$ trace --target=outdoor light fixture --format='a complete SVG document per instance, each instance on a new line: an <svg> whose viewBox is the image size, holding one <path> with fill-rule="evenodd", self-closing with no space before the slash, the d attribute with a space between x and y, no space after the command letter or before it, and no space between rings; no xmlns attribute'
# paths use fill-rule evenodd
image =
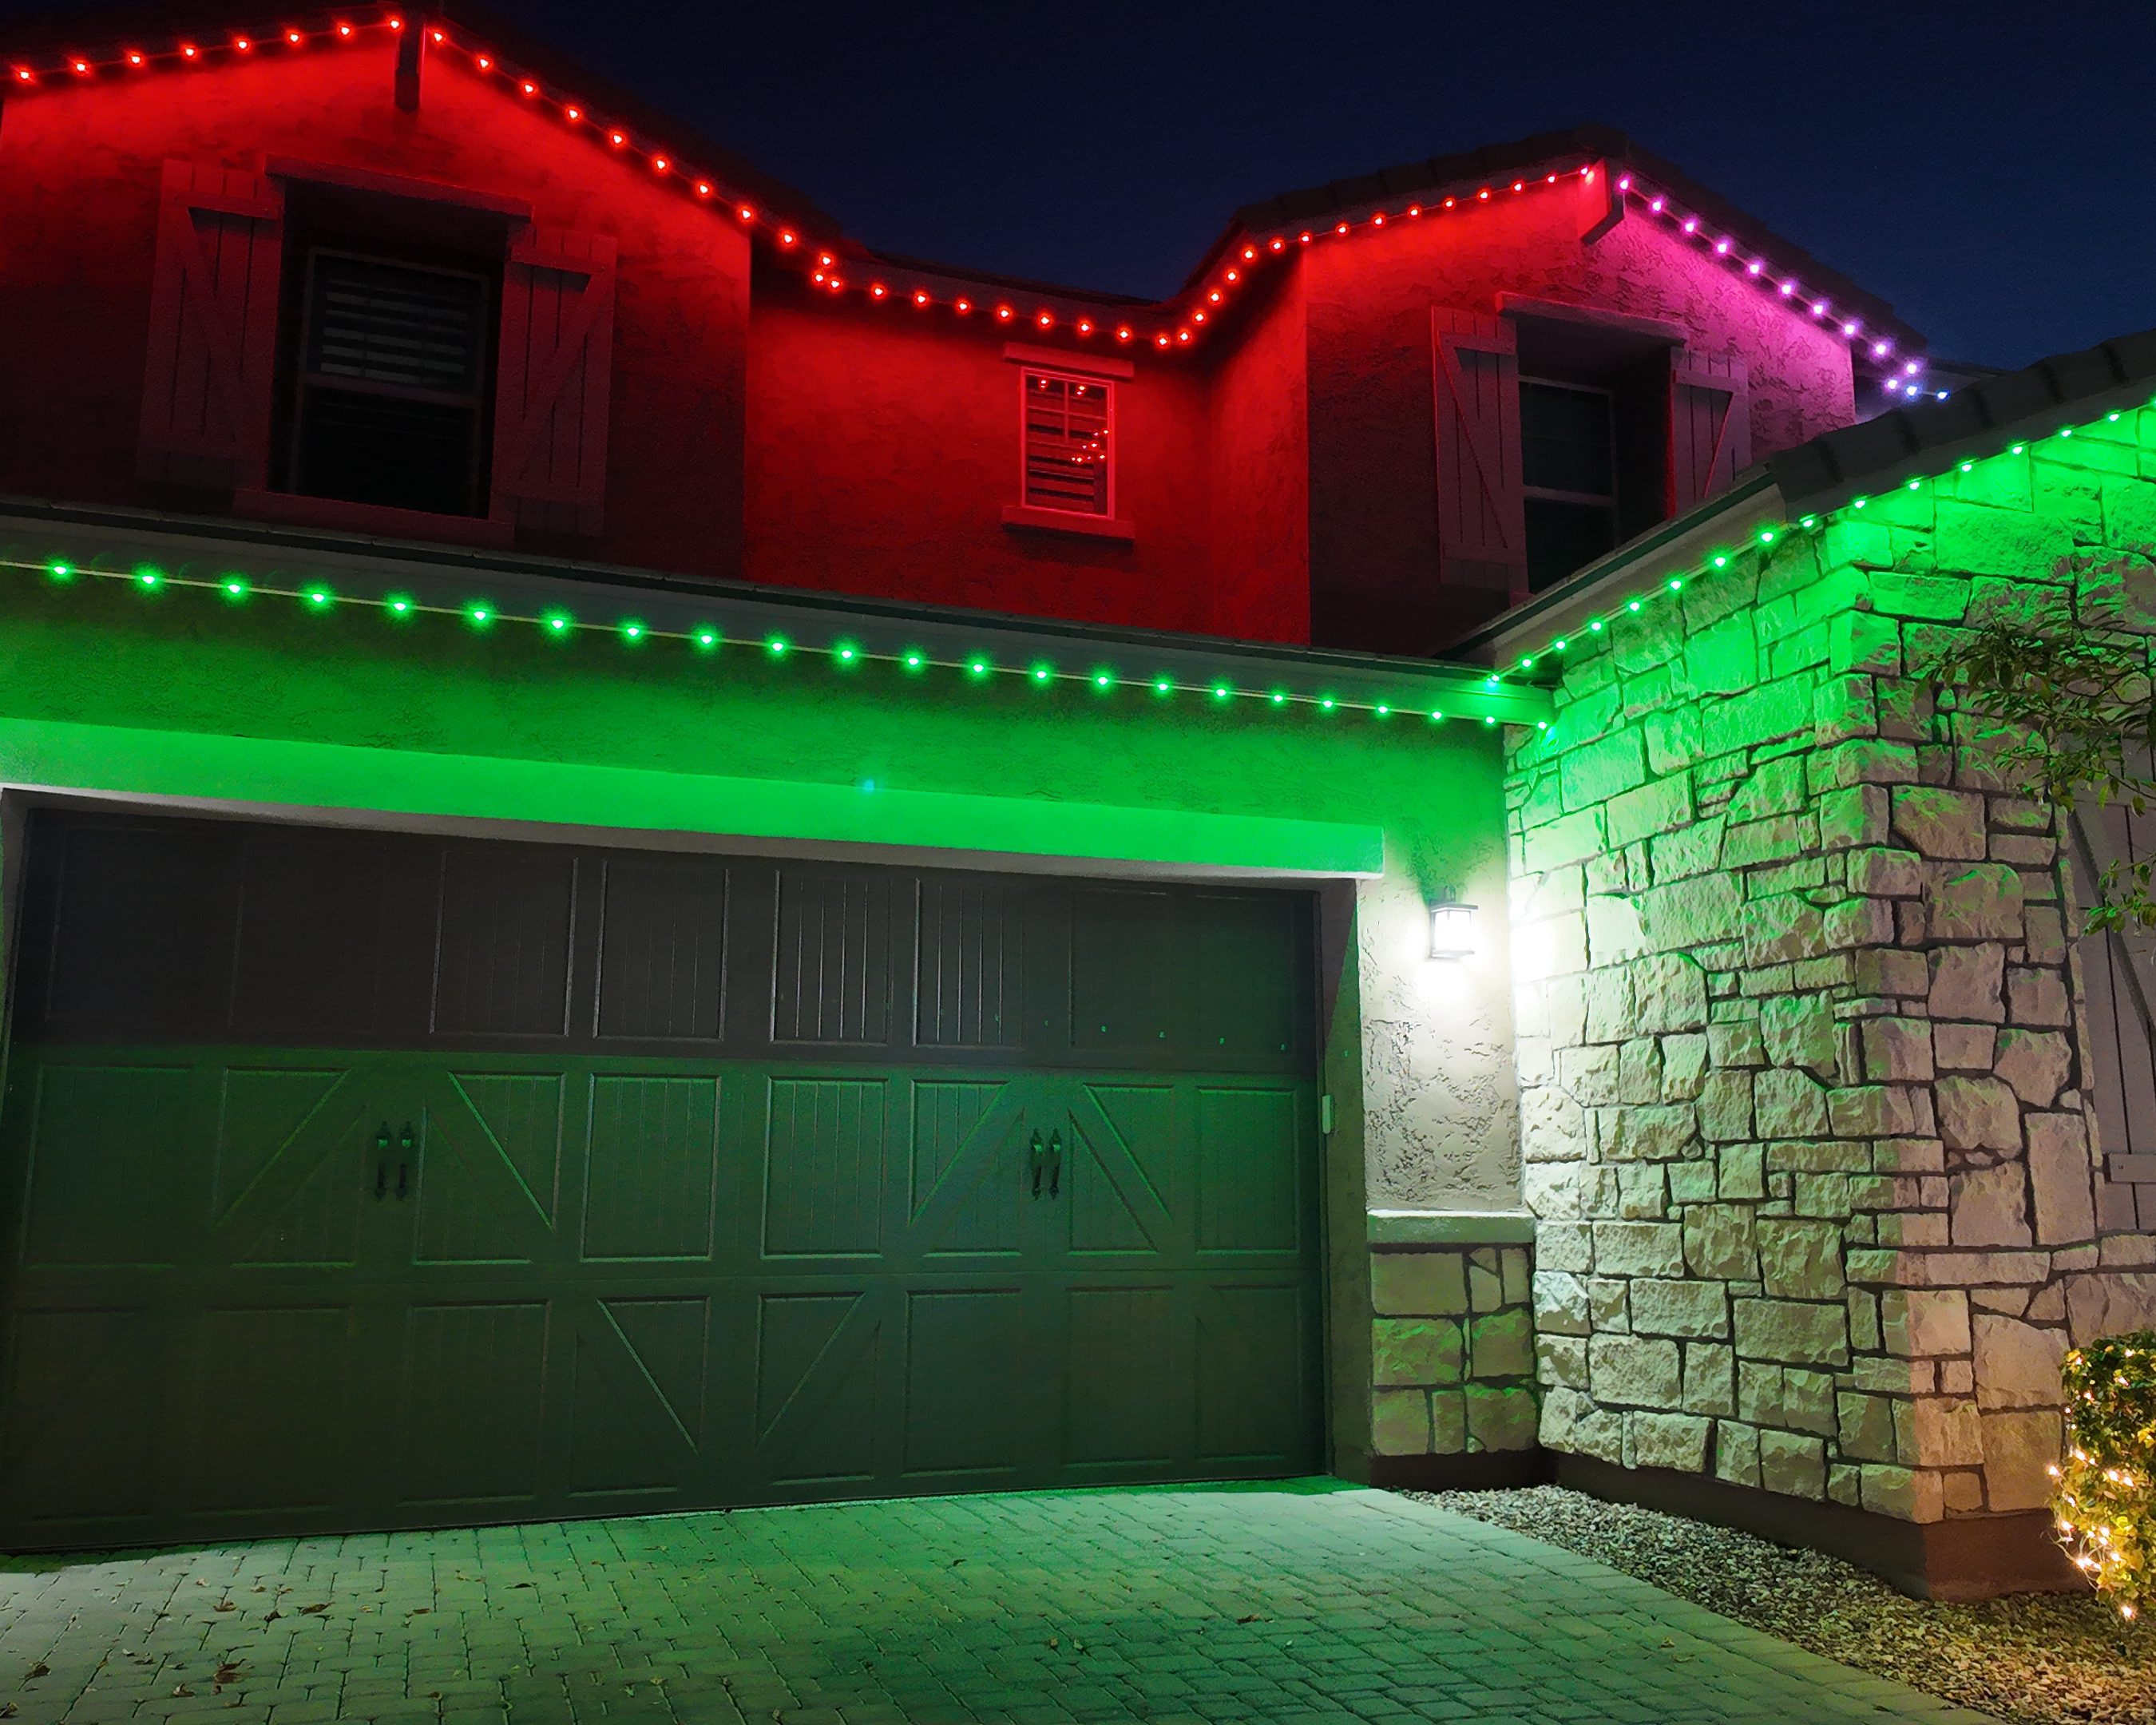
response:
<svg viewBox="0 0 2156 1725"><path fill-rule="evenodd" d="M1430 957L1434 960L1460 960L1471 956L1474 951L1473 930L1476 906L1449 900L1430 905Z"/></svg>

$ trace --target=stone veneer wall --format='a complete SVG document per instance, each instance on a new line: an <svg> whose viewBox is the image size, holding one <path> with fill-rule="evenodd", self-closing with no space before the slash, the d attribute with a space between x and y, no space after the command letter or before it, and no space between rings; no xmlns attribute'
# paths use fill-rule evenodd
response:
<svg viewBox="0 0 2156 1725"><path fill-rule="evenodd" d="M1536 1359L1531 1301L1532 1219L1486 1214L1371 1217L1373 1469L1384 1483L1440 1483L1437 1473L1419 1479L1407 1459L1533 1450L1537 1443Z"/></svg>
<svg viewBox="0 0 2156 1725"><path fill-rule="evenodd" d="M1994 614L2152 634L2156 413L2139 412L1835 515L1573 641L1549 731L1516 737L1509 789L1526 1203L1539 1219L1534 1286L1546 1445L1633 1467L1674 1469L1920 1521L2041 1506L2059 1434L2058 1363L2066 1346L2156 1316L2156 1240L2098 1171L2071 885L2051 814L2001 780L1965 716L1936 711L1918 672L1964 623Z"/></svg>

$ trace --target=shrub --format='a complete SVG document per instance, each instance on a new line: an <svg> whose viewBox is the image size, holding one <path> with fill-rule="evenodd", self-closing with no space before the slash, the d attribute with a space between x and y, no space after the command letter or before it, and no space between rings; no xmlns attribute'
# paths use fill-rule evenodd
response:
<svg viewBox="0 0 2156 1725"><path fill-rule="evenodd" d="M2063 1367L2066 1441L2063 1461L2052 1468L2057 1533L2075 1563L2115 1604L2122 1617L2130 1620L2156 1596L2156 1331L2141 1331L2100 1340L2066 1354Z"/></svg>

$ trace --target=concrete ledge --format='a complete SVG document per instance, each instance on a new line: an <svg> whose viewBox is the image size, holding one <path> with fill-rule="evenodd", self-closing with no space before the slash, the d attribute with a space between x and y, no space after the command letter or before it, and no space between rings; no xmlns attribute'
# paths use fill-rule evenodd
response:
<svg viewBox="0 0 2156 1725"><path fill-rule="evenodd" d="M1524 1212L1487 1212L1383 1209L1368 1212L1368 1244L1377 1248L1501 1245L1532 1245L1535 1238L1535 1218Z"/></svg>
<svg viewBox="0 0 2156 1725"><path fill-rule="evenodd" d="M1777 1543L1817 1549L1871 1571L1905 1594L1937 1600L1966 1601L2020 1592L2083 1590L2086 1585L2053 1539L2051 1516L2043 1510L1956 1517L1933 1523L1916 1523L1840 1504L1812 1501L1662 1469L1627 1469L1594 1458L1563 1454L1553 1458L1556 1483L1612 1502L1627 1502L1749 1532Z"/></svg>
<svg viewBox="0 0 2156 1725"><path fill-rule="evenodd" d="M1368 1481L1373 1486L1399 1490L1432 1491L1472 1491L1506 1489L1550 1483L1553 1478L1555 1457L1548 1450L1537 1448L1523 1450L1497 1450L1414 1455L1374 1455L1368 1459Z"/></svg>

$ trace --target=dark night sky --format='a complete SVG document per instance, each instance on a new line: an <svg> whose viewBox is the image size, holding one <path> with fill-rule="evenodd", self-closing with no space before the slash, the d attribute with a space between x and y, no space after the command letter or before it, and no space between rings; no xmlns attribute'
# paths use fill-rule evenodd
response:
<svg viewBox="0 0 2156 1725"><path fill-rule="evenodd" d="M870 245L1071 285L1155 295L1176 286L1235 206L1290 187L1592 119L1617 126L1873 292L1886 297L1947 357L2010 366L2156 323L2156 151L2150 149L2156 6L2151 0L1878 1L1874 4L1580 4L1558 0L1452 5L957 4L932 0L593 5L591 0L495 0L496 8L805 192ZM63 9L0 0L0 18Z"/></svg>

